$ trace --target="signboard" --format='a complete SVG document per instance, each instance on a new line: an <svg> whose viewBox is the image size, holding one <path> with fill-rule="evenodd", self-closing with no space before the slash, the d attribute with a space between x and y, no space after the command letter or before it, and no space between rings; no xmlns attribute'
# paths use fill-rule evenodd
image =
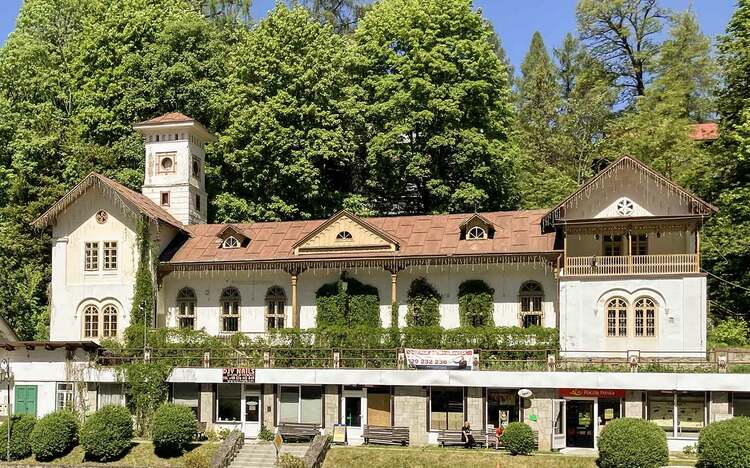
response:
<svg viewBox="0 0 750 468"><path fill-rule="evenodd" d="M610 398L625 398L625 390L599 389L578 389L564 388L559 390L560 397L587 397Z"/></svg>
<svg viewBox="0 0 750 468"><path fill-rule="evenodd" d="M222 382L229 383L255 383L255 369L249 368L224 368L222 371Z"/></svg>
<svg viewBox="0 0 750 468"><path fill-rule="evenodd" d="M340 424L335 424L333 428L333 436L332 443L345 444L347 440L346 425Z"/></svg>
<svg viewBox="0 0 750 468"><path fill-rule="evenodd" d="M408 368L417 369L438 369L461 370L473 370L474 358L474 349L447 350L431 349L417 349L405 348L404 352Z"/></svg>

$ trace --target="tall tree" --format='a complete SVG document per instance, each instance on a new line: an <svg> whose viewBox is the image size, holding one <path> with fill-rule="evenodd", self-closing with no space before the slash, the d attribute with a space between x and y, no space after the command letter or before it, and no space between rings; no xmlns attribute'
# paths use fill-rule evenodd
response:
<svg viewBox="0 0 750 468"><path fill-rule="evenodd" d="M561 89L562 99L568 99L573 91L576 81L577 76L582 72L583 57L586 53L582 49L579 40L575 38L572 33L567 33L564 37L561 47L553 49L553 53L558 65L558 73Z"/></svg>
<svg viewBox="0 0 750 468"><path fill-rule="evenodd" d="M362 111L367 123L363 155L368 172L366 189L371 204L382 212L437 212L511 208L518 204L515 179L515 150L510 138L513 115L507 69L498 57L491 43L491 35L480 13L472 9L471 0L385 0L376 4L361 21L354 35L357 48L355 75L358 90L354 95L364 103Z"/></svg>
<svg viewBox="0 0 750 468"><path fill-rule="evenodd" d="M669 16L668 10L660 7L657 0L579 0L576 12L578 28L581 38L587 44L592 55L607 66L610 71L620 78L619 82L627 90L626 97L645 95L647 76L652 72L654 59L658 51L658 45L655 41L656 36L662 31L664 22Z"/></svg>
<svg viewBox="0 0 750 468"><path fill-rule="evenodd" d="M358 21L364 14L368 7L370 0L305 0L304 4L310 10L314 17L324 24L330 24L337 33L349 33L354 30Z"/></svg>

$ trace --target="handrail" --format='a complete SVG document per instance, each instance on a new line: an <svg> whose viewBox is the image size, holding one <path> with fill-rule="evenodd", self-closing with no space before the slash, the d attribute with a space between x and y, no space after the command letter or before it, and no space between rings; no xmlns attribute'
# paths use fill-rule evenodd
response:
<svg viewBox="0 0 750 468"><path fill-rule="evenodd" d="M593 256L566 257L562 274L566 276L599 276L622 275L651 275L689 273L699 273L699 254L667 254L620 256Z"/></svg>

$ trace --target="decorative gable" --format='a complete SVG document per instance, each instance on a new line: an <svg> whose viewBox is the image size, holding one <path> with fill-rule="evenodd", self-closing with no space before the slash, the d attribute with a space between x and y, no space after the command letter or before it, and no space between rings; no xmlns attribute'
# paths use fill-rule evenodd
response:
<svg viewBox="0 0 750 468"><path fill-rule="evenodd" d="M341 211L326 221L293 245L295 255L303 254L349 252L353 251L364 252L393 251L398 250L399 245L397 240L388 234L353 214L346 211Z"/></svg>
<svg viewBox="0 0 750 468"><path fill-rule="evenodd" d="M244 233L244 232L240 227L230 224L221 229L217 235L220 243L220 248L228 249L246 247L250 241L250 237Z"/></svg>

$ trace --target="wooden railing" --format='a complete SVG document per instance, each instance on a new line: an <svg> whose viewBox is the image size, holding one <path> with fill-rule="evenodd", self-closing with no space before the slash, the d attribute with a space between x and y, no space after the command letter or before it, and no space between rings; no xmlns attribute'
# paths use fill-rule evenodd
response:
<svg viewBox="0 0 750 468"><path fill-rule="evenodd" d="M566 257L563 276L597 276L620 275L650 275L684 273L695 273L700 271L699 264L699 258L697 254L660 254L656 255Z"/></svg>

